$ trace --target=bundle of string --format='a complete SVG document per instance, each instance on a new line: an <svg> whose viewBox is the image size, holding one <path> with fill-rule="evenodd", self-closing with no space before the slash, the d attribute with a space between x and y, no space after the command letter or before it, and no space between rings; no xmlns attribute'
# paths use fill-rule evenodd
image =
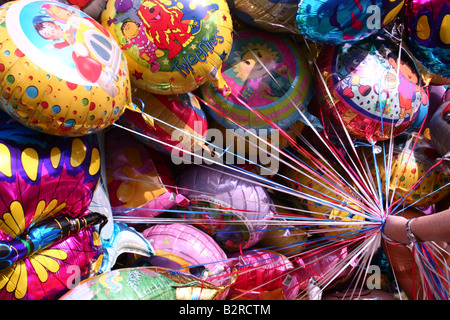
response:
<svg viewBox="0 0 450 320"><path fill-rule="evenodd" d="M265 222L276 230L306 235L303 240L290 243L284 249L304 247L300 250L292 249L289 255L290 262L299 259L304 263L294 265L291 273L308 270L311 276L298 292L295 299L314 299L339 279L346 276L346 270L351 270L351 285L347 287L352 298L358 298L364 281L369 277L369 268L383 241L383 226L387 216L399 214L412 205L404 205L402 198L394 199L397 183L391 191L388 183L383 186L380 171L375 163L376 179L371 176L365 154L357 151L360 147L370 148L375 162L380 151L384 156L385 180L389 182L393 159L393 137L380 147L373 140L367 143L355 142L346 129L342 120L338 128L333 124L322 132L317 131L304 114L300 105L294 104L304 121L314 133L320 143L334 159L332 163L302 133L298 133L299 143L273 121L241 100L238 94L231 92L235 99L269 125L288 141L289 146L283 147L257 135L199 97L204 104L246 132L252 139L245 140L261 153L273 151L270 156L297 175L306 177L332 194L319 192L276 170L267 175L262 175L238 165L224 161L231 148L223 148L188 132L183 133L213 148L218 156L204 159L202 155L183 149L179 150L201 160L208 160L208 165L197 160L194 165L208 167L210 163L228 168L227 174L239 173L240 177L292 201L310 201L328 209L327 213L319 213L295 206L275 203L277 214ZM419 296L424 299L449 299L449 268L445 257L446 249L433 242L413 244L410 248L413 258L413 271L420 279L422 290ZM205 219L187 218L136 217L115 215L114 220L130 223L164 224L173 223L206 224ZM235 208L206 208L198 206L192 202L188 213L207 213L212 216L216 214L232 214ZM318 271L317 264L333 256L339 258L326 268ZM156 138L143 135L116 123L115 126L162 144L167 143ZM244 156L243 161L261 170L271 170ZM248 268L244 271L235 270L214 277L229 277L244 272L251 272L252 268ZM337 219L330 216L332 210L348 213L345 219ZM269 260L253 268L270 267L273 261ZM443 160L439 160L421 179L427 176ZM329 141L329 134L334 134L339 143ZM186 209L177 208L168 211L186 213ZM420 184L420 180L411 187L409 194ZM334 99L321 78L331 101ZM230 224L243 224L238 220L229 220ZM243 155L232 153L233 157L242 159ZM275 247L268 246L260 249L275 250ZM311 66L319 69L314 59ZM305 40L305 47L311 52L309 45ZM398 40L401 55L401 36ZM155 122L162 121L154 117ZM259 290L255 287L247 290ZM337 131L345 133L340 136ZM240 230L235 232L252 232ZM171 123L163 122L170 127Z"/></svg>

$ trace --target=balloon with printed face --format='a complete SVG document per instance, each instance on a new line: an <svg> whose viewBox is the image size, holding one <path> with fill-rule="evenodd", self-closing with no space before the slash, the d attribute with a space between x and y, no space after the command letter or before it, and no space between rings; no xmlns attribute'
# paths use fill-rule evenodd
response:
<svg viewBox="0 0 450 320"><path fill-rule="evenodd" d="M269 195L264 188L248 180L252 178L218 165L212 165L205 167L193 166L182 172L178 180L179 191L189 199L191 204L187 207L194 212L188 211L184 214L199 220L197 226L212 236L221 247L227 250L236 250L250 248L260 241L268 229L266 221L275 215L275 210Z"/></svg>
<svg viewBox="0 0 450 320"><path fill-rule="evenodd" d="M300 0L298 4L297 18L297 26L301 33L307 38L315 42L333 45L356 42L376 33L392 21L404 7L405 0Z"/></svg>
<svg viewBox="0 0 450 320"><path fill-rule="evenodd" d="M228 0L231 13L239 19L251 26L256 27L271 32L277 32L290 33L296 29L296 13L298 1L299 0Z"/></svg>
<svg viewBox="0 0 450 320"><path fill-rule="evenodd" d="M47 135L28 128L17 122L1 123L0 154L2 160L0 164L0 192L2 199L0 203L0 240L12 239L21 234L33 224L50 217L65 215L72 217L80 217L86 215L100 177L100 154L96 135L90 135L73 138Z"/></svg>
<svg viewBox="0 0 450 320"><path fill-rule="evenodd" d="M227 256L223 250L214 240L213 238L201 230L192 225L175 223L173 224L167 224L155 225L144 230L142 234L151 244L155 250L155 255L145 259L150 265L164 267L191 273L207 281L216 285L225 285L230 282L229 274L231 271L228 264Z"/></svg>
<svg viewBox="0 0 450 320"><path fill-rule="evenodd" d="M157 267L138 267L134 268L123 268L110 271L85 280L61 297L60 300L219 300L223 299L227 287L219 287L184 272Z"/></svg>
<svg viewBox="0 0 450 320"><path fill-rule="evenodd" d="M418 60L430 71L445 78L450 78L450 4L448 0L410 0L405 9L405 19L404 23L405 29L405 42L407 46Z"/></svg>
<svg viewBox="0 0 450 320"><path fill-rule="evenodd" d="M57 299L67 292L80 281L87 279L98 273L102 260L102 247L99 235L93 225L99 222L98 218L94 214L79 218L74 218L63 216L48 219L34 226L18 237L10 241L0 240L1 261L0 280L0 300L53 300ZM30 252L30 246L35 251Z"/></svg>
<svg viewBox="0 0 450 320"><path fill-rule="evenodd" d="M236 282L231 285L229 294L227 298L234 300L293 300L297 295L300 288L297 281L293 264L284 256L277 252L265 250L247 250L243 252L235 252L228 255L234 268L236 268L237 276Z"/></svg>
<svg viewBox="0 0 450 320"><path fill-rule="evenodd" d="M221 90L226 90L226 85L220 71L222 63L228 55L232 44L232 24L228 6L225 0L208 0L204 1L182 0L109 0L101 16L102 23L116 38L117 42L124 52L128 62L131 80L135 87L157 94L180 94L190 92L194 90L204 83L211 82Z"/></svg>
<svg viewBox="0 0 450 320"><path fill-rule="evenodd" d="M113 214L119 216L144 217L154 217L171 208L177 205L182 206L187 205L188 201L185 196L181 195L177 190L169 169L166 165L166 159L136 138L136 135L119 128L114 128L106 132L105 137L105 165L107 177L108 192Z"/></svg>
<svg viewBox="0 0 450 320"><path fill-rule="evenodd" d="M429 103L427 94L424 89L419 75L413 61L405 50L401 50L387 35L378 33L377 35L354 44L344 44L323 49L318 59L320 73L317 77L316 85L320 107L338 126L344 125L348 132L356 138L372 142L389 139L400 134L410 127L418 115L421 108L428 108Z"/></svg>
<svg viewBox="0 0 450 320"><path fill-rule="evenodd" d="M205 114L196 96L190 93L175 95L163 95L153 94L140 89L133 88L133 109L126 109L118 123L140 134L135 136L142 138L140 140L162 153L172 156L181 152L193 153L205 150L206 138L207 130L209 125Z"/></svg>
<svg viewBox="0 0 450 320"><path fill-rule="evenodd" d="M62 3L51 1L28 0L8 2L0 8L1 27L0 48L1 93L0 108L26 126L52 135L79 136L96 132L107 127L117 120L126 108L131 105L130 84L127 65L122 52L109 32L92 18L81 11Z"/></svg>
<svg viewBox="0 0 450 320"><path fill-rule="evenodd" d="M307 107L313 95L313 78L305 55L286 37L279 37L264 31L252 30L238 32L234 37L232 49L228 58L223 64L222 73L230 87L231 93L228 97L212 86L207 84L201 88L204 99L211 107L204 110L218 123L228 129L239 129L243 127L256 130L259 134L263 135L263 131L273 129L268 121L272 121L282 130L288 131L294 124L300 121L307 122L297 109L297 105L301 112L308 114Z"/></svg>

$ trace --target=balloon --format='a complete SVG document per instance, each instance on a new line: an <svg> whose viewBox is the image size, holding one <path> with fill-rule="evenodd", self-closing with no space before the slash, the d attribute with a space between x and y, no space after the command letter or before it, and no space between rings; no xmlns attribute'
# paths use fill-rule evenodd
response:
<svg viewBox="0 0 450 320"><path fill-rule="evenodd" d="M239 19L251 26L260 28L270 32L293 32L296 28L296 13L298 0L235 0L229 0L228 3L229 4L231 13Z"/></svg>
<svg viewBox="0 0 450 320"><path fill-rule="evenodd" d="M226 287L217 287L207 282L201 281L197 278L189 274L177 271L156 267L139 267L137 268L125 268L113 270L104 274L98 275L82 282L60 298L60 300L199 300L197 299L206 300L220 299Z"/></svg>
<svg viewBox="0 0 450 320"><path fill-rule="evenodd" d="M10 240L20 235L33 224L48 218L63 215L71 217L81 217L86 215L96 187L100 177L100 158L97 139L94 135L83 136L74 138L47 135L28 128L17 122L1 123L0 132L0 192L2 199L0 203L0 240Z"/></svg>
<svg viewBox="0 0 450 320"><path fill-rule="evenodd" d="M22 235L21 239L26 239L22 244L30 240L29 235L38 245L42 245L43 241L50 240L52 231L56 232L55 237L67 232L72 234L44 248L36 248L35 252L25 256L0 272L0 299L5 300L19 299L26 300L41 300L45 299L52 300L57 299L81 281L98 273L102 259L102 248L99 236L93 226L80 226L79 231L72 229L61 229L56 221L63 222L65 217L61 216L56 218L51 218L48 227L45 222L34 228L30 229L28 233ZM19 248L7 244L2 241L2 252L6 248L11 248L12 255ZM76 220L83 222L85 218L68 218L72 221ZM27 248L23 248L20 252L27 252ZM18 243L17 237L13 242ZM34 242L28 242L31 246ZM71 224L69 228L75 226Z"/></svg>
<svg viewBox="0 0 450 320"><path fill-rule="evenodd" d="M227 57L232 45L232 24L228 6L224 0L207 0L199 2L188 0L109 0L101 16L102 23L115 36L127 59L130 71L130 78L135 87L157 94L178 94L190 92L207 82L214 83L219 89L226 89L226 84L223 79L220 70L222 63Z"/></svg>
<svg viewBox="0 0 450 320"><path fill-rule="evenodd" d="M154 249L150 243L142 234L126 224L118 221L114 221L112 236L108 239L102 239L103 251L103 260L100 268L99 273L103 273L111 271L120 255L126 253L136 254L149 257L155 254Z"/></svg>
<svg viewBox="0 0 450 320"><path fill-rule="evenodd" d="M107 184L109 196L113 214L117 216L146 217L153 217L177 205L183 206L188 204L186 197L178 193L171 175L170 171L161 155L155 152L149 147L136 138L133 134L119 128L115 128L106 132L105 139L105 164L107 175Z"/></svg>
<svg viewBox="0 0 450 320"><path fill-rule="evenodd" d="M126 108L131 105L130 86L126 62L120 49L109 32L93 19L75 8L53 1L26 0L10 2L2 6L0 17L5 22L2 26L0 69L2 78L0 107L12 117L26 126L52 135L79 136L95 132L105 128L117 120ZM48 36L45 30L56 30L54 35Z"/></svg>
<svg viewBox="0 0 450 320"><path fill-rule="evenodd" d="M230 129L240 129L240 125L250 129L254 129L259 135L268 135L272 126L263 118L259 116L259 112L272 121L282 130L288 131L294 124L300 121L308 121L297 111L297 106L305 114L309 121L313 121L312 115L308 113L306 109L313 94L312 77L307 60L301 51L285 37L278 37L267 32L255 30L246 30L236 34L233 40L233 46L229 56L223 65L222 72L233 93L227 97L211 85L205 85L200 89L206 102L214 107L205 109L208 115L224 127Z"/></svg>
<svg viewBox="0 0 450 320"><path fill-rule="evenodd" d="M412 61L406 51L402 51L399 58L399 47L383 33L353 44L345 44L322 50L318 60L320 74L317 78L317 84L320 106L334 122L341 126L341 121L350 134L361 140L375 141L386 140L403 132L412 124L421 108L428 108L428 97L421 84L419 75ZM397 70L399 75L397 79Z"/></svg>
<svg viewBox="0 0 450 320"><path fill-rule="evenodd" d="M376 182L377 172L375 165L378 167L378 173L382 182L381 190L386 190L386 178L389 178L389 189L390 193L394 192L393 202L400 201L400 205L411 205L418 207L432 205L447 197L450 193L450 175L444 171L443 165L439 165L431 169L436 163L438 155L430 140L424 136L414 133L407 137L398 137L394 141L392 160L389 160L388 145L385 146L385 151L378 154L376 164L372 154L368 155L367 159L372 175ZM386 166L389 161L391 166L390 176L386 177ZM393 194L389 194L389 200Z"/></svg>
<svg viewBox="0 0 450 320"><path fill-rule="evenodd" d="M439 155L447 157L450 150L449 138L450 134L449 130L450 128L450 100L449 100L442 103L436 111L430 120L429 126L430 130L430 135L432 143Z"/></svg>
<svg viewBox="0 0 450 320"><path fill-rule="evenodd" d="M126 109L118 123L142 135L136 135L145 143L164 154L174 155L184 151L191 152L196 152L204 150L208 124L205 113L203 111L197 98L191 93L176 95L158 95L135 88L133 91L133 103L134 109ZM147 136L152 139L146 139Z"/></svg>
<svg viewBox="0 0 450 320"><path fill-rule="evenodd" d="M264 188L249 180L250 178L243 175L217 165L211 165L207 167L193 166L182 172L178 180L178 186L181 194L185 195L190 201L188 208L194 212L186 212L187 217L191 215L198 219L198 227L210 234L221 247L227 250L236 250L249 248L258 243L267 231L268 227L265 221L271 218L275 212L272 201Z"/></svg>
<svg viewBox="0 0 450 320"><path fill-rule="evenodd" d="M248 250L241 253L237 252L229 254L229 257L234 264L238 274L236 281L231 285L228 299L239 300L247 299L256 300L291 300L295 298L299 292L299 288L293 265L286 257L276 252L264 250Z"/></svg>
<svg viewBox="0 0 450 320"><path fill-rule="evenodd" d="M356 42L376 33L383 28L393 20L403 8L405 0L300 0L298 5L297 20L297 26L301 33L307 38L315 42L335 45L339 44Z"/></svg>
<svg viewBox="0 0 450 320"><path fill-rule="evenodd" d="M405 9L405 19L404 23L405 31L405 41L407 46L418 60L430 71L445 78L450 78L450 70L449 66L450 62L449 56L450 50L450 25L449 27L450 7L447 0L410 0Z"/></svg>
<svg viewBox="0 0 450 320"><path fill-rule="evenodd" d="M145 260L154 266L158 266L173 269L178 269L185 272L190 272L211 283L219 286L228 284L231 281L224 271L230 272L226 254L220 246L209 235L193 226L185 224L174 223L165 225L156 225L146 229L142 233L145 238L150 242L155 250L155 255Z"/></svg>

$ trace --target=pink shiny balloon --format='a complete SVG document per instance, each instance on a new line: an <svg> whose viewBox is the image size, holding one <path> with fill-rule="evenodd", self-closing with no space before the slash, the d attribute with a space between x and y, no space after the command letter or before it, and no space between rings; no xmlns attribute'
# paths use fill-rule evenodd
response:
<svg viewBox="0 0 450 320"><path fill-rule="evenodd" d="M231 286L228 299L272 300L276 299L285 300L283 299L291 300L295 298L299 291L299 287L297 279L294 275L294 267L290 260L277 252L264 250L249 250L241 253L237 252L232 253L228 256L233 262L238 274L236 282Z"/></svg>
<svg viewBox="0 0 450 320"><path fill-rule="evenodd" d="M211 236L191 225L174 223L174 224L155 225L143 231L143 235L151 244L155 250L155 255L148 259L152 265L157 266L175 269L186 267L193 273L198 270L204 271L206 276L205 280L217 285L227 285L230 281L229 275L230 271L227 256L221 247L215 242ZM188 265L181 265L186 262Z"/></svg>

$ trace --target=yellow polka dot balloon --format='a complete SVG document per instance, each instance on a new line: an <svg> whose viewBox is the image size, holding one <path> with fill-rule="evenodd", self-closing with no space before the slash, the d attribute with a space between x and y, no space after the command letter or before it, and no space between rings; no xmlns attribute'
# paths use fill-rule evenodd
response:
<svg viewBox="0 0 450 320"><path fill-rule="evenodd" d="M131 91L126 61L121 50L109 32L93 19L81 11L62 3L50 1L23 0L9 2L0 7L0 108L26 126L48 134L67 136L80 136L96 132L110 125L119 118L127 106L131 106Z"/></svg>

